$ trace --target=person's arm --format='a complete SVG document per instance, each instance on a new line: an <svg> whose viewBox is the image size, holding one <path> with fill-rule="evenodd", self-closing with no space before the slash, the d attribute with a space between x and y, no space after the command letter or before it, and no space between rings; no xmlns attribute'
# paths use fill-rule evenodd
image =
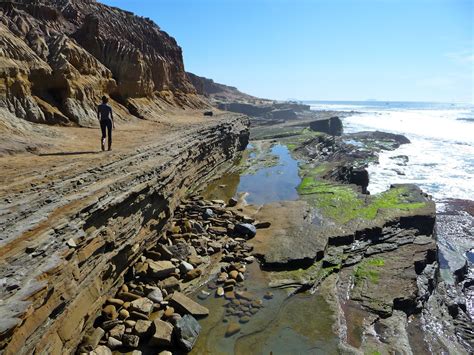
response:
<svg viewBox="0 0 474 355"><path fill-rule="evenodd" d="M100 122L100 106L98 106L97 109L97 118Z"/></svg>
<svg viewBox="0 0 474 355"><path fill-rule="evenodd" d="M113 115L113 111L111 107L110 109L110 117L112 121L112 125L113 129L115 129L115 125Z"/></svg>

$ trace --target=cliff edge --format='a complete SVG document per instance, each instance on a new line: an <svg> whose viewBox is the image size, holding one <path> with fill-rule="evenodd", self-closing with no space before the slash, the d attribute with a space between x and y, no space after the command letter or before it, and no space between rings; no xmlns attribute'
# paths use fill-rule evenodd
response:
<svg viewBox="0 0 474 355"><path fill-rule="evenodd" d="M95 122L95 108L102 95L106 94L113 99L111 103L119 119L129 119L131 115L141 118L149 118L170 108L203 108L208 104L197 95L184 70L182 52L175 40L149 19L136 16L129 12L101 4L93 0L37 0L0 1L0 109L4 114L0 115L0 125L6 126L11 125L11 116L33 122L56 124L89 126Z"/></svg>

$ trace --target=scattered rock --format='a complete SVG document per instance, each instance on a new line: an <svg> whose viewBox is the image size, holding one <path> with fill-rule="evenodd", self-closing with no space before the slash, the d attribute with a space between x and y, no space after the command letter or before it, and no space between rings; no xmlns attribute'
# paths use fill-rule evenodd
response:
<svg viewBox="0 0 474 355"><path fill-rule="evenodd" d="M219 297L225 296L224 295L224 291L223 287L218 287L216 291L216 295Z"/></svg>
<svg viewBox="0 0 474 355"><path fill-rule="evenodd" d="M265 293L264 298L265 299L270 300L271 298L272 300L274 296L272 292L269 291Z"/></svg>
<svg viewBox="0 0 474 355"><path fill-rule="evenodd" d="M177 310L186 314L190 314L194 316L206 316L209 314L209 310L205 307L200 305L189 298L183 294L179 292L175 292L170 300L171 303Z"/></svg>
<svg viewBox="0 0 474 355"><path fill-rule="evenodd" d="M234 231L237 235L245 237L246 239L250 239L254 237L255 237L257 231L255 226L251 224L247 223L241 223L236 225L235 224Z"/></svg>
<svg viewBox="0 0 474 355"><path fill-rule="evenodd" d="M104 307L102 311L105 316L109 319L116 319L118 316L118 314L114 305L108 305Z"/></svg>
<svg viewBox="0 0 474 355"><path fill-rule="evenodd" d="M138 347L140 338L138 336L129 334L125 334L122 336L122 340L123 344L127 346L132 348L136 348Z"/></svg>
<svg viewBox="0 0 474 355"><path fill-rule="evenodd" d="M182 273L186 273L194 269L193 265L185 261L181 261L180 266L180 270Z"/></svg>
<svg viewBox="0 0 474 355"><path fill-rule="evenodd" d="M241 323L248 323L250 321L250 317L248 316L244 316L240 318L239 321Z"/></svg>
<svg viewBox="0 0 474 355"><path fill-rule="evenodd" d="M238 200L236 198L232 197L233 198L230 198L227 204L228 207L234 207L238 204Z"/></svg>
<svg viewBox="0 0 474 355"><path fill-rule="evenodd" d="M109 336L109 338L107 340L107 346L111 349L113 350L117 348L122 346L124 344L121 341L111 336Z"/></svg>
<svg viewBox="0 0 474 355"><path fill-rule="evenodd" d="M171 261L165 260L155 261L149 260L148 263L150 276L160 279L164 279L175 271L175 267L173 263Z"/></svg>
<svg viewBox="0 0 474 355"><path fill-rule="evenodd" d="M200 269L194 269L189 271L188 271L185 276L185 280L188 281L192 280L202 275L202 270Z"/></svg>
<svg viewBox="0 0 474 355"><path fill-rule="evenodd" d="M86 346L90 347L91 349L95 349L104 335L105 333L104 329L103 329L99 327L90 331L84 338L83 345Z"/></svg>
<svg viewBox="0 0 474 355"><path fill-rule="evenodd" d="M101 346L97 346L91 354L96 355L112 355L112 352L107 346L103 345L99 345Z"/></svg>
<svg viewBox="0 0 474 355"><path fill-rule="evenodd" d="M131 302L130 309L147 315L151 313L153 309L153 301L152 301L148 298L143 297L138 299Z"/></svg>
<svg viewBox="0 0 474 355"><path fill-rule="evenodd" d="M240 330L240 326L237 322L231 321L228 325L225 333L225 337L229 337L239 332Z"/></svg>
<svg viewBox="0 0 474 355"><path fill-rule="evenodd" d="M177 321L175 327L177 339L179 344L184 350L189 351L193 348L196 341L200 333L201 327L195 318L187 314Z"/></svg>
<svg viewBox="0 0 474 355"><path fill-rule="evenodd" d="M154 333L151 338L149 342L150 346L167 346L171 344L172 339L173 327L170 323L163 321L159 319L155 319L153 323L154 327Z"/></svg>
<svg viewBox="0 0 474 355"><path fill-rule="evenodd" d="M147 298L154 302L155 303L159 303L163 301L163 295L161 290L159 289L154 289L154 290L149 293L148 292Z"/></svg>
<svg viewBox="0 0 474 355"><path fill-rule="evenodd" d="M130 312L125 309L121 309L119 312L119 318L124 320L130 317Z"/></svg>
<svg viewBox="0 0 474 355"><path fill-rule="evenodd" d="M134 333L140 337L141 338L145 337L148 333L149 333L152 322L150 321L142 320L138 320L135 325L134 329Z"/></svg>

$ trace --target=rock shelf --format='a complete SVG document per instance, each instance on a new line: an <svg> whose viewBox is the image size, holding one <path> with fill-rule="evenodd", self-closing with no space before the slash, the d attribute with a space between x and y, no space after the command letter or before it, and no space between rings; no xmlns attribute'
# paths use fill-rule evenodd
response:
<svg viewBox="0 0 474 355"><path fill-rule="evenodd" d="M2 190L2 200L7 201L2 207L0 217L0 265L1 295L0 348L7 354L26 354L32 351L50 353L67 353L76 348L84 333L92 324L104 301L116 293L130 265L138 261L144 250L155 244L167 222L187 190L217 173L246 146L248 138L248 120L241 116L225 116L171 132L166 136L135 150L124 152L99 165L91 164L88 169L74 168L75 161L66 164L57 178L50 174L48 181L40 180L18 189L12 180L9 190ZM148 265L151 271L161 275L170 272L165 263ZM170 277L165 288L173 288L174 280ZM135 312L145 305L139 304L129 312ZM129 337L128 342L133 345L137 338Z"/></svg>

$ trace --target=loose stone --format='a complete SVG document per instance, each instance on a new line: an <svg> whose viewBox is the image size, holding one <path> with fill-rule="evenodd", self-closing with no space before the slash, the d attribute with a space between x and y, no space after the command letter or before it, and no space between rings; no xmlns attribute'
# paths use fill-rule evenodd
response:
<svg viewBox="0 0 474 355"><path fill-rule="evenodd" d="M125 309L121 309L119 312L119 318L122 319L126 319L130 317L130 312Z"/></svg>
<svg viewBox="0 0 474 355"><path fill-rule="evenodd" d="M268 291L264 296L265 299L269 300L273 298L274 296L272 292Z"/></svg>
<svg viewBox="0 0 474 355"><path fill-rule="evenodd" d="M242 323L248 323L250 321L250 317L248 316L244 316L240 318L239 322Z"/></svg>
<svg viewBox="0 0 474 355"><path fill-rule="evenodd" d="M107 341L107 344L110 349L112 349L112 350L122 346L124 344L121 341L111 336L110 335Z"/></svg>
<svg viewBox="0 0 474 355"><path fill-rule="evenodd" d="M187 272L185 277L186 281L190 281L202 275L202 270L198 269L194 269Z"/></svg>
<svg viewBox="0 0 474 355"><path fill-rule="evenodd" d="M234 291L227 291L226 293L225 291L224 297L229 300L234 299L236 297Z"/></svg>
<svg viewBox="0 0 474 355"><path fill-rule="evenodd" d="M200 333L201 327L195 318L190 315L186 315L177 321L175 326L177 338L179 343L180 347L187 351L191 351Z"/></svg>
<svg viewBox="0 0 474 355"><path fill-rule="evenodd" d="M112 305L120 307L121 306L124 304L124 301L120 299L114 298L109 298L108 300L107 298L107 303L108 303Z"/></svg>
<svg viewBox="0 0 474 355"><path fill-rule="evenodd" d="M102 328L102 329L106 330L106 331L111 329L117 325L122 323L121 322L120 320L107 320L103 322L101 326Z"/></svg>
<svg viewBox="0 0 474 355"><path fill-rule="evenodd" d="M233 321L230 321L228 325L225 334L226 337L229 337L239 332L240 330L240 325L237 323Z"/></svg>
<svg viewBox="0 0 474 355"><path fill-rule="evenodd" d="M118 315L117 310L116 312L116 307L113 305L108 305L103 308L103 312L106 317L110 319L116 319Z"/></svg>
<svg viewBox="0 0 474 355"><path fill-rule="evenodd" d="M250 239L256 236L256 229L254 225L247 223L241 223L236 225L235 224L234 232L238 235L242 236L247 239Z"/></svg>
<svg viewBox="0 0 474 355"><path fill-rule="evenodd" d="M89 333L89 334L85 336L84 340L83 345L88 346L90 346L91 349L95 349L104 335L105 333L104 329L103 329L99 327L94 329Z"/></svg>
<svg viewBox="0 0 474 355"><path fill-rule="evenodd" d="M149 293L148 292L147 298L154 302L154 303L158 303L162 302L164 298L163 297L162 291L159 289L154 289L154 290Z"/></svg>
<svg viewBox="0 0 474 355"><path fill-rule="evenodd" d="M153 309L153 301L147 298L143 297L141 298L136 300L132 302L131 301L130 309L147 315L150 314Z"/></svg>
<svg viewBox="0 0 474 355"><path fill-rule="evenodd" d="M89 354L94 355L112 355L112 351L106 346L105 345L101 345L97 347Z"/></svg>
<svg viewBox="0 0 474 355"><path fill-rule="evenodd" d="M111 336L118 339L121 339L125 331L125 327L126 328L124 324L120 324L116 326L109 331L109 336Z"/></svg>
<svg viewBox="0 0 474 355"><path fill-rule="evenodd" d="M183 294L179 292L175 292L170 300L171 304L178 310L186 314L190 314L194 316L205 316L209 314L209 310L201 305L195 302Z"/></svg>
<svg viewBox="0 0 474 355"><path fill-rule="evenodd" d="M140 337L141 338L146 336L150 330L150 329L152 322L150 321L142 320L138 320L134 328L134 333Z"/></svg>
<svg viewBox="0 0 474 355"><path fill-rule="evenodd" d="M125 321L124 322L125 326L128 328L134 328L134 327L136 323L136 321L132 320L127 320Z"/></svg>
<svg viewBox="0 0 474 355"><path fill-rule="evenodd" d="M171 317L175 312L175 309L172 307L167 307L164 313L164 316L167 318Z"/></svg>
<svg viewBox="0 0 474 355"><path fill-rule="evenodd" d="M218 287L216 291L216 295L219 297L225 296L224 295L224 291L223 287Z"/></svg>
<svg viewBox="0 0 474 355"><path fill-rule="evenodd" d="M154 327L154 333L151 338L149 342L150 346L167 346L171 344L173 329L173 327L170 323L157 319L153 321Z"/></svg>
<svg viewBox="0 0 474 355"><path fill-rule="evenodd" d="M124 334L122 337L122 342L125 343L123 344L132 348L137 348L139 344L139 340L140 338L138 336L129 334Z"/></svg>

